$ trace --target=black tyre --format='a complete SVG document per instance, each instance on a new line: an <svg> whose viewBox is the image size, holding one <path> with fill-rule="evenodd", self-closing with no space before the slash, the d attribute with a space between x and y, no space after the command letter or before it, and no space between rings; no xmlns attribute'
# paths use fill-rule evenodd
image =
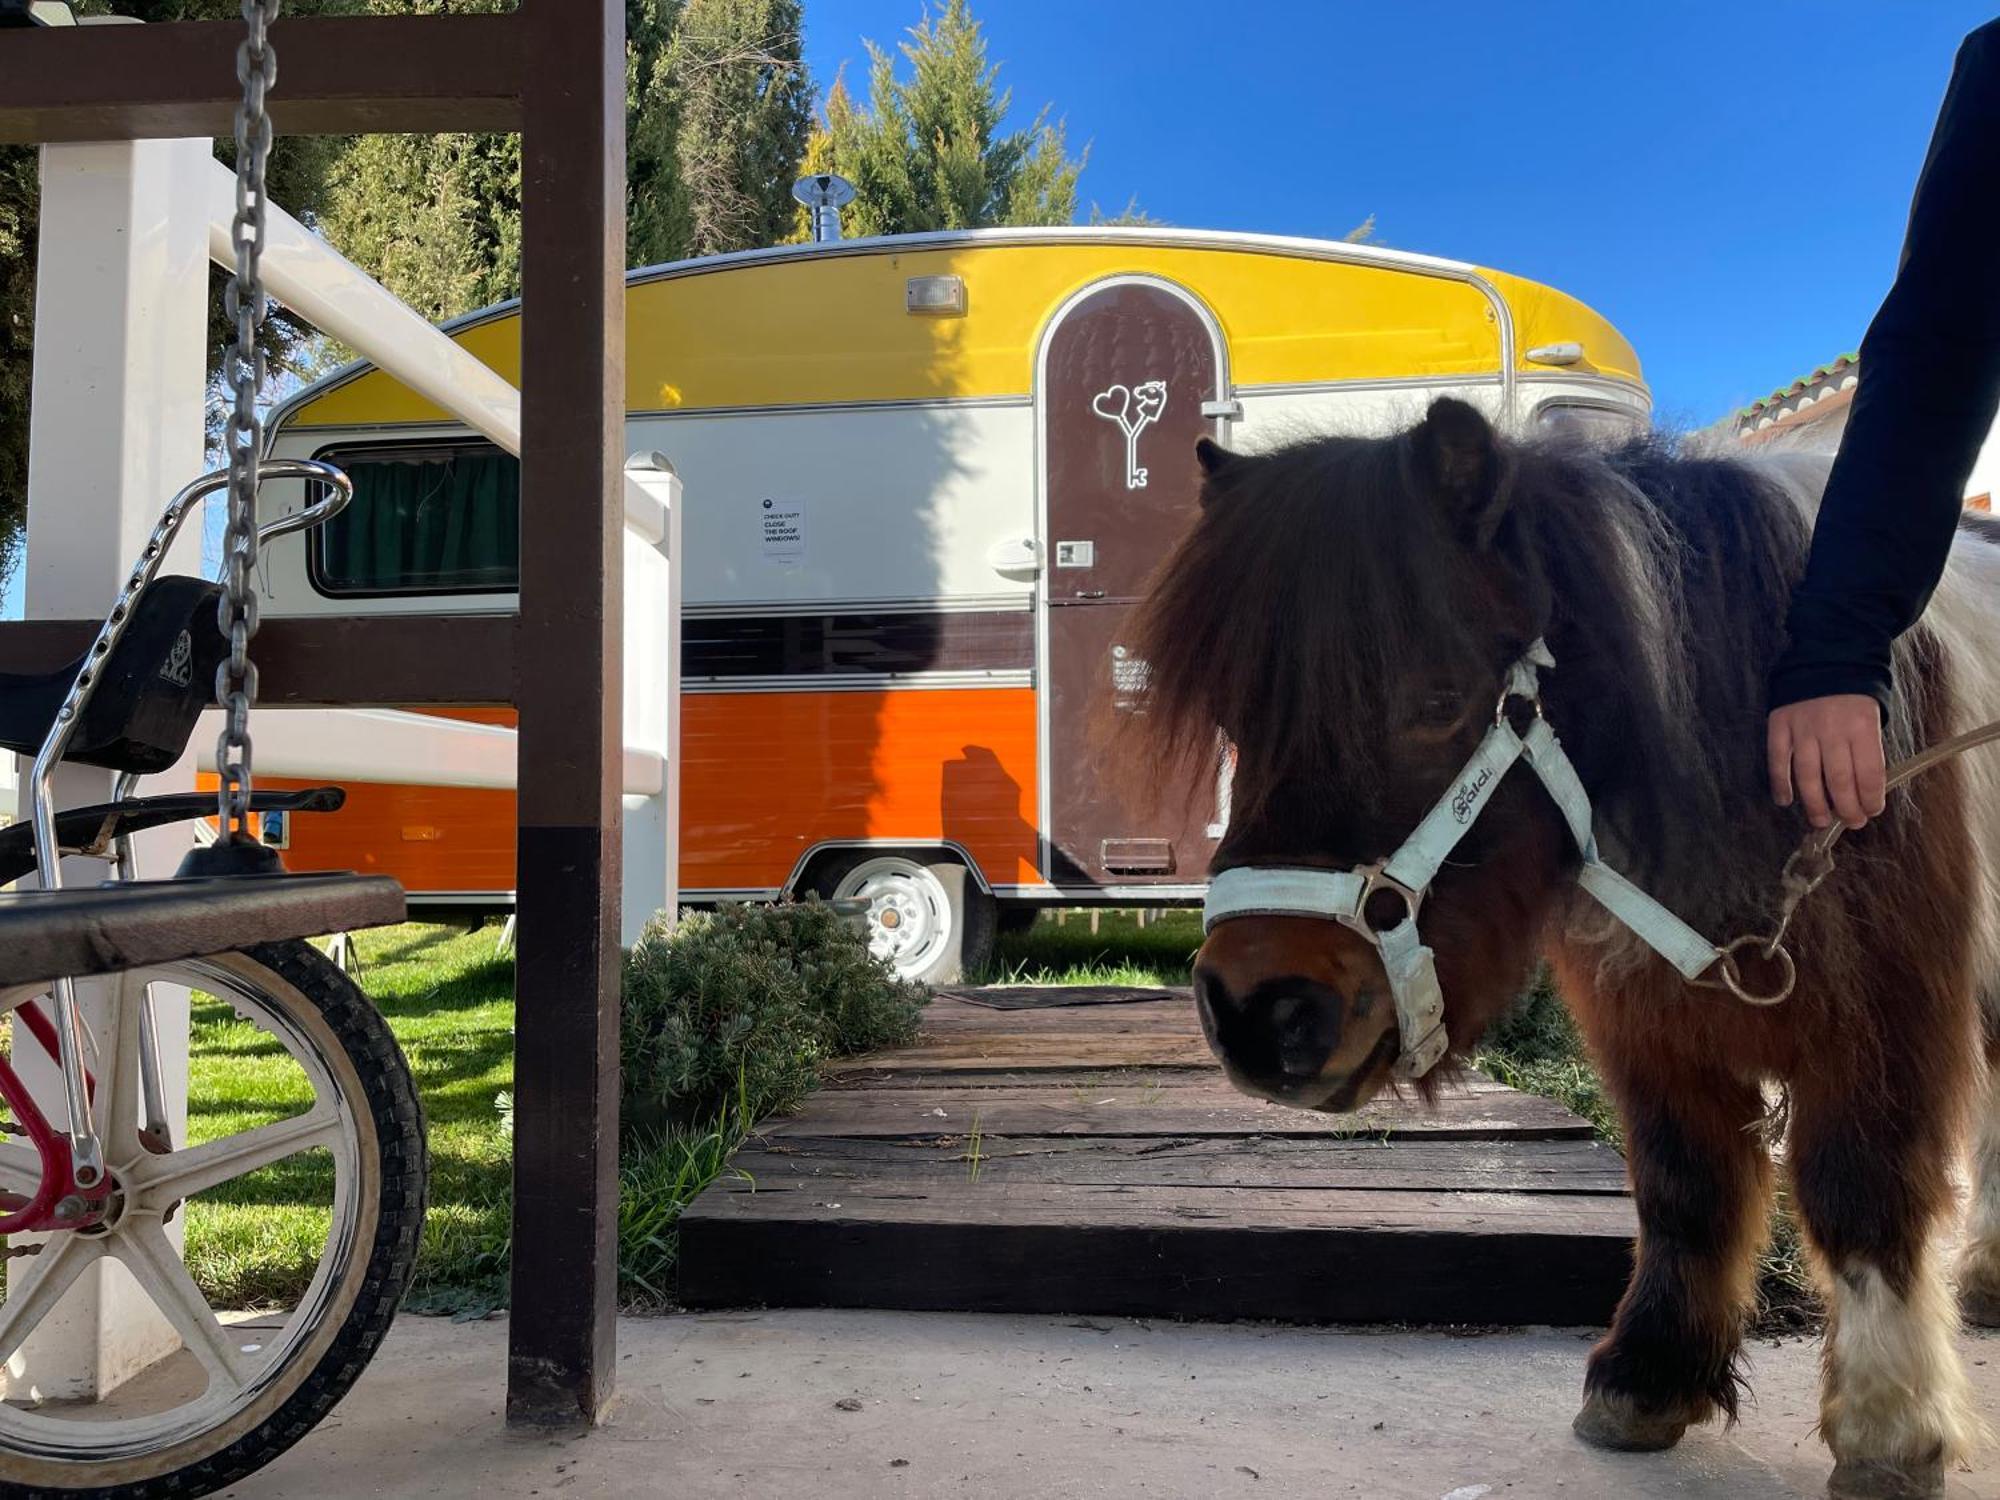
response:
<svg viewBox="0 0 2000 1500"><path fill-rule="evenodd" d="M168 1152L150 1151L137 1137L136 984L128 985L99 1044L99 1124L117 1192L101 1228L52 1234L33 1263L41 1274L0 1303L0 1363L62 1298L44 1278L60 1277L65 1288L101 1257L124 1262L182 1340L181 1350L105 1402L37 1401L30 1392L9 1392L0 1407L0 1498L111 1496L132 1500L209 1494L268 1463L312 1429L347 1392L379 1346L412 1275L427 1203L425 1120L407 1063L385 1021L348 977L308 944L289 941L150 970L135 979L187 987L234 1010L235 1020L199 999L201 1024L232 1028L244 1021L264 1034L232 1049L282 1073L289 1062L310 1087L307 1107ZM165 1226L217 1206L225 1217L241 1203L294 1205L288 1184L316 1181L307 1153L321 1153L332 1166L324 1251L288 1306L235 1321L213 1309L166 1239ZM0 1185L17 1192L24 1174L40 1175L32 1153L11 1142L0 1146ZM218 1115L196 1091L188 1118L198 1126ZM317 1235L317 1213L295 1216L307 1251ZM272 1097L298 1103L297 1086L274 1081ZM0 1012L30 997L0 993Z"/></svg>
<svg viewBox="0 0 2000 1500"><path fill-rule="evenodd" d="M956 983L991 960L996 924L995 902L958 860L932 851L865 849L844 853L827 860L816 872L813 888L830 899L866 901L870 951L890 962L901 976L931 985Z"/></svg>

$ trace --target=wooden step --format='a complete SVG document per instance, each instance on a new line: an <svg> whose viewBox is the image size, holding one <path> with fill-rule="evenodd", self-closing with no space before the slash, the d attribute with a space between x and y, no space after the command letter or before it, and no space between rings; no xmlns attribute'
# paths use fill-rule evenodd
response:
<svg viewBox="0 0 2000 1500"><path fill-rule="evenodd" d="M1260 1319L1313 1322L1594 1323L1609 1318L1629 1272L1635 1216L1622 1196L1248 1186L1186 1187L988 1179L925 1182L906 1174L787 1180L765 1175L727 1180L703 1195L681 1220L681 1299L690 1306L773 1305Z"/></svg>
<svg viewBox="0 0 2000 1500"><path fill-rule="evenodd" d="M1244 1096L1213 1071L1200 1082L1174 1088L1142 1074L1111 1084L1075 1085L1060 1083L986 1088L971 1086L865 1087L824 1089L810 1097L797 1114L772 1123L764 1133L773 1136L937 1138L962 1136L977 1128L988 1136L1077 1134L1097 1137L1236 1136L1402 1139L1589 1139L1591 1126L1553 1101L1498 1088L1447 1094L1433 1108L1392 1100L1377 1100L1352 1115L1324 1114L1291 1109Z"/></svg>
<svg viewBox="0 0 2000 1500"><path fill-rule="evenodd" d="M828 1190L847 1180L898 1180L937 1194L957 1183L975 1187L1022 1182L1190 1189L1278 1188L1483 1193L1577 1194L1623 1198L1628 1193L1623 1159L1611 1147L1589 1139L1502 1141L1384 1141L1249 1137L1100 1138L1065 1136L933 1140L785 1138L752 1140L731 1162L762 1195ZM731 1191L748 1186L740 1177Z"/></svg>
<svg viewBox="0 0 2000 1500"><path fill-rule="evenodd" d="M1348 1322L1595 1324L1608 1318L1627 1278L1636 1223L1621 1158L1564 1107L1475 1076L1447 1090L1434 1107L1387 1097L1348 1117L1302 1112L1251 1099L1232 1089L1205 1049L1190 1003L1181 999L1006 1012L944 998L929 1008L916 1046L855 1060L792 1116L766 1123L680 1221L680 1298L687 1306L794 1305Z"/></svg>

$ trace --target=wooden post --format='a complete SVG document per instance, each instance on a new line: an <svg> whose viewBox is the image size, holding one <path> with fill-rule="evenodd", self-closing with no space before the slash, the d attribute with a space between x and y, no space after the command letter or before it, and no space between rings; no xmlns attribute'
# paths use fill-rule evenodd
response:
<svg viewBox="0 0 2000 1500"><path fill-rule="evenodd" d="M625 193L624 0L525 0L517 16L532 63L523 79L522 557L515 696L519 712L515 1184L508 1422L538 1428L579 1428L596 1422L613 1393L616 1302L622 746L622 595Z"/></svg>

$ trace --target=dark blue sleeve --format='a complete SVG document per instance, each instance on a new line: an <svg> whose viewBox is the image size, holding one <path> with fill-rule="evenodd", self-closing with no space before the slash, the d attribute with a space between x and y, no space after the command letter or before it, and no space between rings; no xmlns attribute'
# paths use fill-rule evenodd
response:
<svg viewBox="0 0 2000 1500"><path fill-rule="evenodd" d="M1964 487L2000 404L2000 22L1992 22L1965 38L1917 187L1897 278L1861 345L1858 388L1816 525L1807 567L1790 604L1787 642L1770 682L1772 706L1835 693L1863 693L1885 699L1891 686L1891 644L1918 619L1943 571L1961 510Z"/></svg>

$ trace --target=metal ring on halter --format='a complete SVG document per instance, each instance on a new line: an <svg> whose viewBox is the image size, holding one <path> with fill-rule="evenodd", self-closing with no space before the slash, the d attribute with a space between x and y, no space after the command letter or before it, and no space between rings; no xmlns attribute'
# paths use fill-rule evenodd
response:
<svg viewBox="0 0 2000 1500"><path fill-rule="evenodd" d="M1354 928L1372 941L1378 940L1382 932L1395 930L1406 922L1414 922L1427 892L1411 888L1387 873L1383 861L1357 868L1355 872L1364 878L1364 886L1355 906ZM1367 910L1372 898L1382 891L1392 892L1402 901L1405 915L1401 921L1378 927L1370 920Z"/></svg>
<svg viewBox="0 0 2000 1500"><path fill-rule="evenodd" d="M1542 702L1539 693L1529 696L1515 692L1510 685L1502 690L1497 699L1493 722L1497 726L1505 722L1507 705L1513 700L1518 698L1530 705L1536 719L1544 719Z"/></svg>
<svg viewBox="0 0 2000 1500"><path fill-rule="evenodd" d="M1746 934L1735 939L1721 949L1718 966L1722 986L1743 1003L1761 1007L1775 1006L1786 1000L1793 991L1797 975L1795 962L1787 948L1760 935ZM1771 994L1760 994L1746 989L1735 956L1740 949L1755 946L1759 951L1759 956L1779 963L1781 974L1780 986Z"/></svg>

